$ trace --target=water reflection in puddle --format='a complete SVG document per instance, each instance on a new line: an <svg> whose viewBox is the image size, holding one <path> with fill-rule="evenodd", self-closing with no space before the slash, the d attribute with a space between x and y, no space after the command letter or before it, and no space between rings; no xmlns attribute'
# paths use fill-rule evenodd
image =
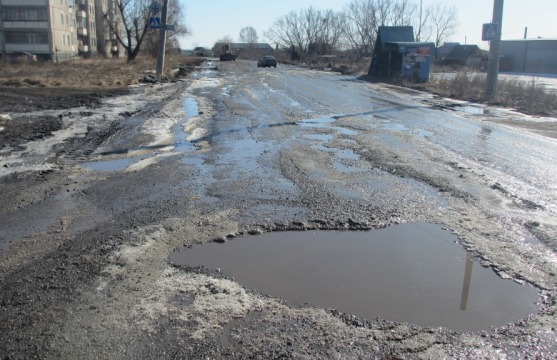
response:
<svg viewBox="0 0 557 360"><path fill-rule="evenodd" d="M455 236L436 225L422 223L401 225L368 232L333 231L279 232L234 239L225 244L211 243L177 251L171 255L171 260L177 264L218 268L246 287L299 304L307 303L324 308L334 308L346 313L370 319L378 317L393 321L408 322L422 326L435 327L443 326L458 331L475 331L516 321L536 312L537 295L535 288L498 277L493 271L482 267L468 256L465 250L458 244Z"/></svg>
<svg viewBox="0 0 557 360"><path fill-rule="evenodd" d="M342 173L352 173L368 171L366 169L354 166L349 166L337 161L337 162L334 163L334 166L336 170Z"/></svg>

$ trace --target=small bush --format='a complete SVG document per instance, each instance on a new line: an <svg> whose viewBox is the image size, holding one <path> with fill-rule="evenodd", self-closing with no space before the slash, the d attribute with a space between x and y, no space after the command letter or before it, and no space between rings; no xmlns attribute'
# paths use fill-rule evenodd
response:
<svg viewBox="0 0 557 360"><path fill-rule="evenodd" d="M37 79L32 79L26 78L22 81L25 83L34 86L40 85L42 82L41 80Z"/></svg>
<svg viewBox="0 0 557 360"><path fill-rule="evenodd" d="M98 88L119 88L138 83L136 78L147 70L155 70L157 60L150 57L140 57L129 63L123 58L108 58L96 57L87 59L79 59L60 63L46 62L30 64L13 64L2 57L2 66L0 66L0 78L4 86L46 86ZM181 66L199 66L204 59L172 55L165 58L165 75L172 74L173 70Z"/></svg>
<svg viewBox="0 0 557 360"><path fill-rule="evenodd" d="M523 82L516 80L499 79L498 80L498 89L496 98L490 101L506 107L515 108L527 113L533 114L552 115L557 114L557 95L553 93L548 93L540 83L535 79L529 82ZM443 96L462 100L482 102L488 102L484 95L486 84L486 75L481 73L458 72L433 80L425 86L427 90Z"/></svg>

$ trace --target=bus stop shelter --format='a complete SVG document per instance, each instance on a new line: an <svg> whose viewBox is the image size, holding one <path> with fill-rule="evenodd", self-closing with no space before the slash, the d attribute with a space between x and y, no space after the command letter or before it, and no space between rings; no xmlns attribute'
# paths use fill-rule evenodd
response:
<svg viewBox="0 0 557 360"><path fill-rule="evenodd" d="M413 27L409 26L389 27L384 26L379 27L378 34L371 65L368 74L370 77L387 79L400 77L404 79L425 82L429 81L429 76L431 65L432 57L435 47L434 43L428 42L414 42Z"/></svg>

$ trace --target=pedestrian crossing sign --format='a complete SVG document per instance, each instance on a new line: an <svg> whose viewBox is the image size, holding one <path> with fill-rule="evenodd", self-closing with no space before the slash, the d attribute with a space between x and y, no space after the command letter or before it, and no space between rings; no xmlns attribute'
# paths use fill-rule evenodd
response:
<svg viewBox="0 0 557 360"><path fill-rule="evenodd" d="M498 24L492 23L485 23L487 24L483 24L482 35L482 40L485 41L490 41L497 40L498 36Z"/></svg>
<svg viewBox="0 0 557 360"><path fill-rule="evenodd" d="M150 17L149 22L150 20L150 28L153 29L160 29L161 27L161 18L157 17Z"/></svg>

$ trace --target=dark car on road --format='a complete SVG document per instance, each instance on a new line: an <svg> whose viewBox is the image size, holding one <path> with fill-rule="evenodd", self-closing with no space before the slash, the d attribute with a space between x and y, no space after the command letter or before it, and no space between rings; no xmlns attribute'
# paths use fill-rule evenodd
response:
<svg viewBox="0 0 557 360"><path fill-rule="evenodd" d="M274 56L268 55L261 57L258 61L257 66L260 67L271 67L271 66L276 68L277 64L277 60Z"/></svg>

